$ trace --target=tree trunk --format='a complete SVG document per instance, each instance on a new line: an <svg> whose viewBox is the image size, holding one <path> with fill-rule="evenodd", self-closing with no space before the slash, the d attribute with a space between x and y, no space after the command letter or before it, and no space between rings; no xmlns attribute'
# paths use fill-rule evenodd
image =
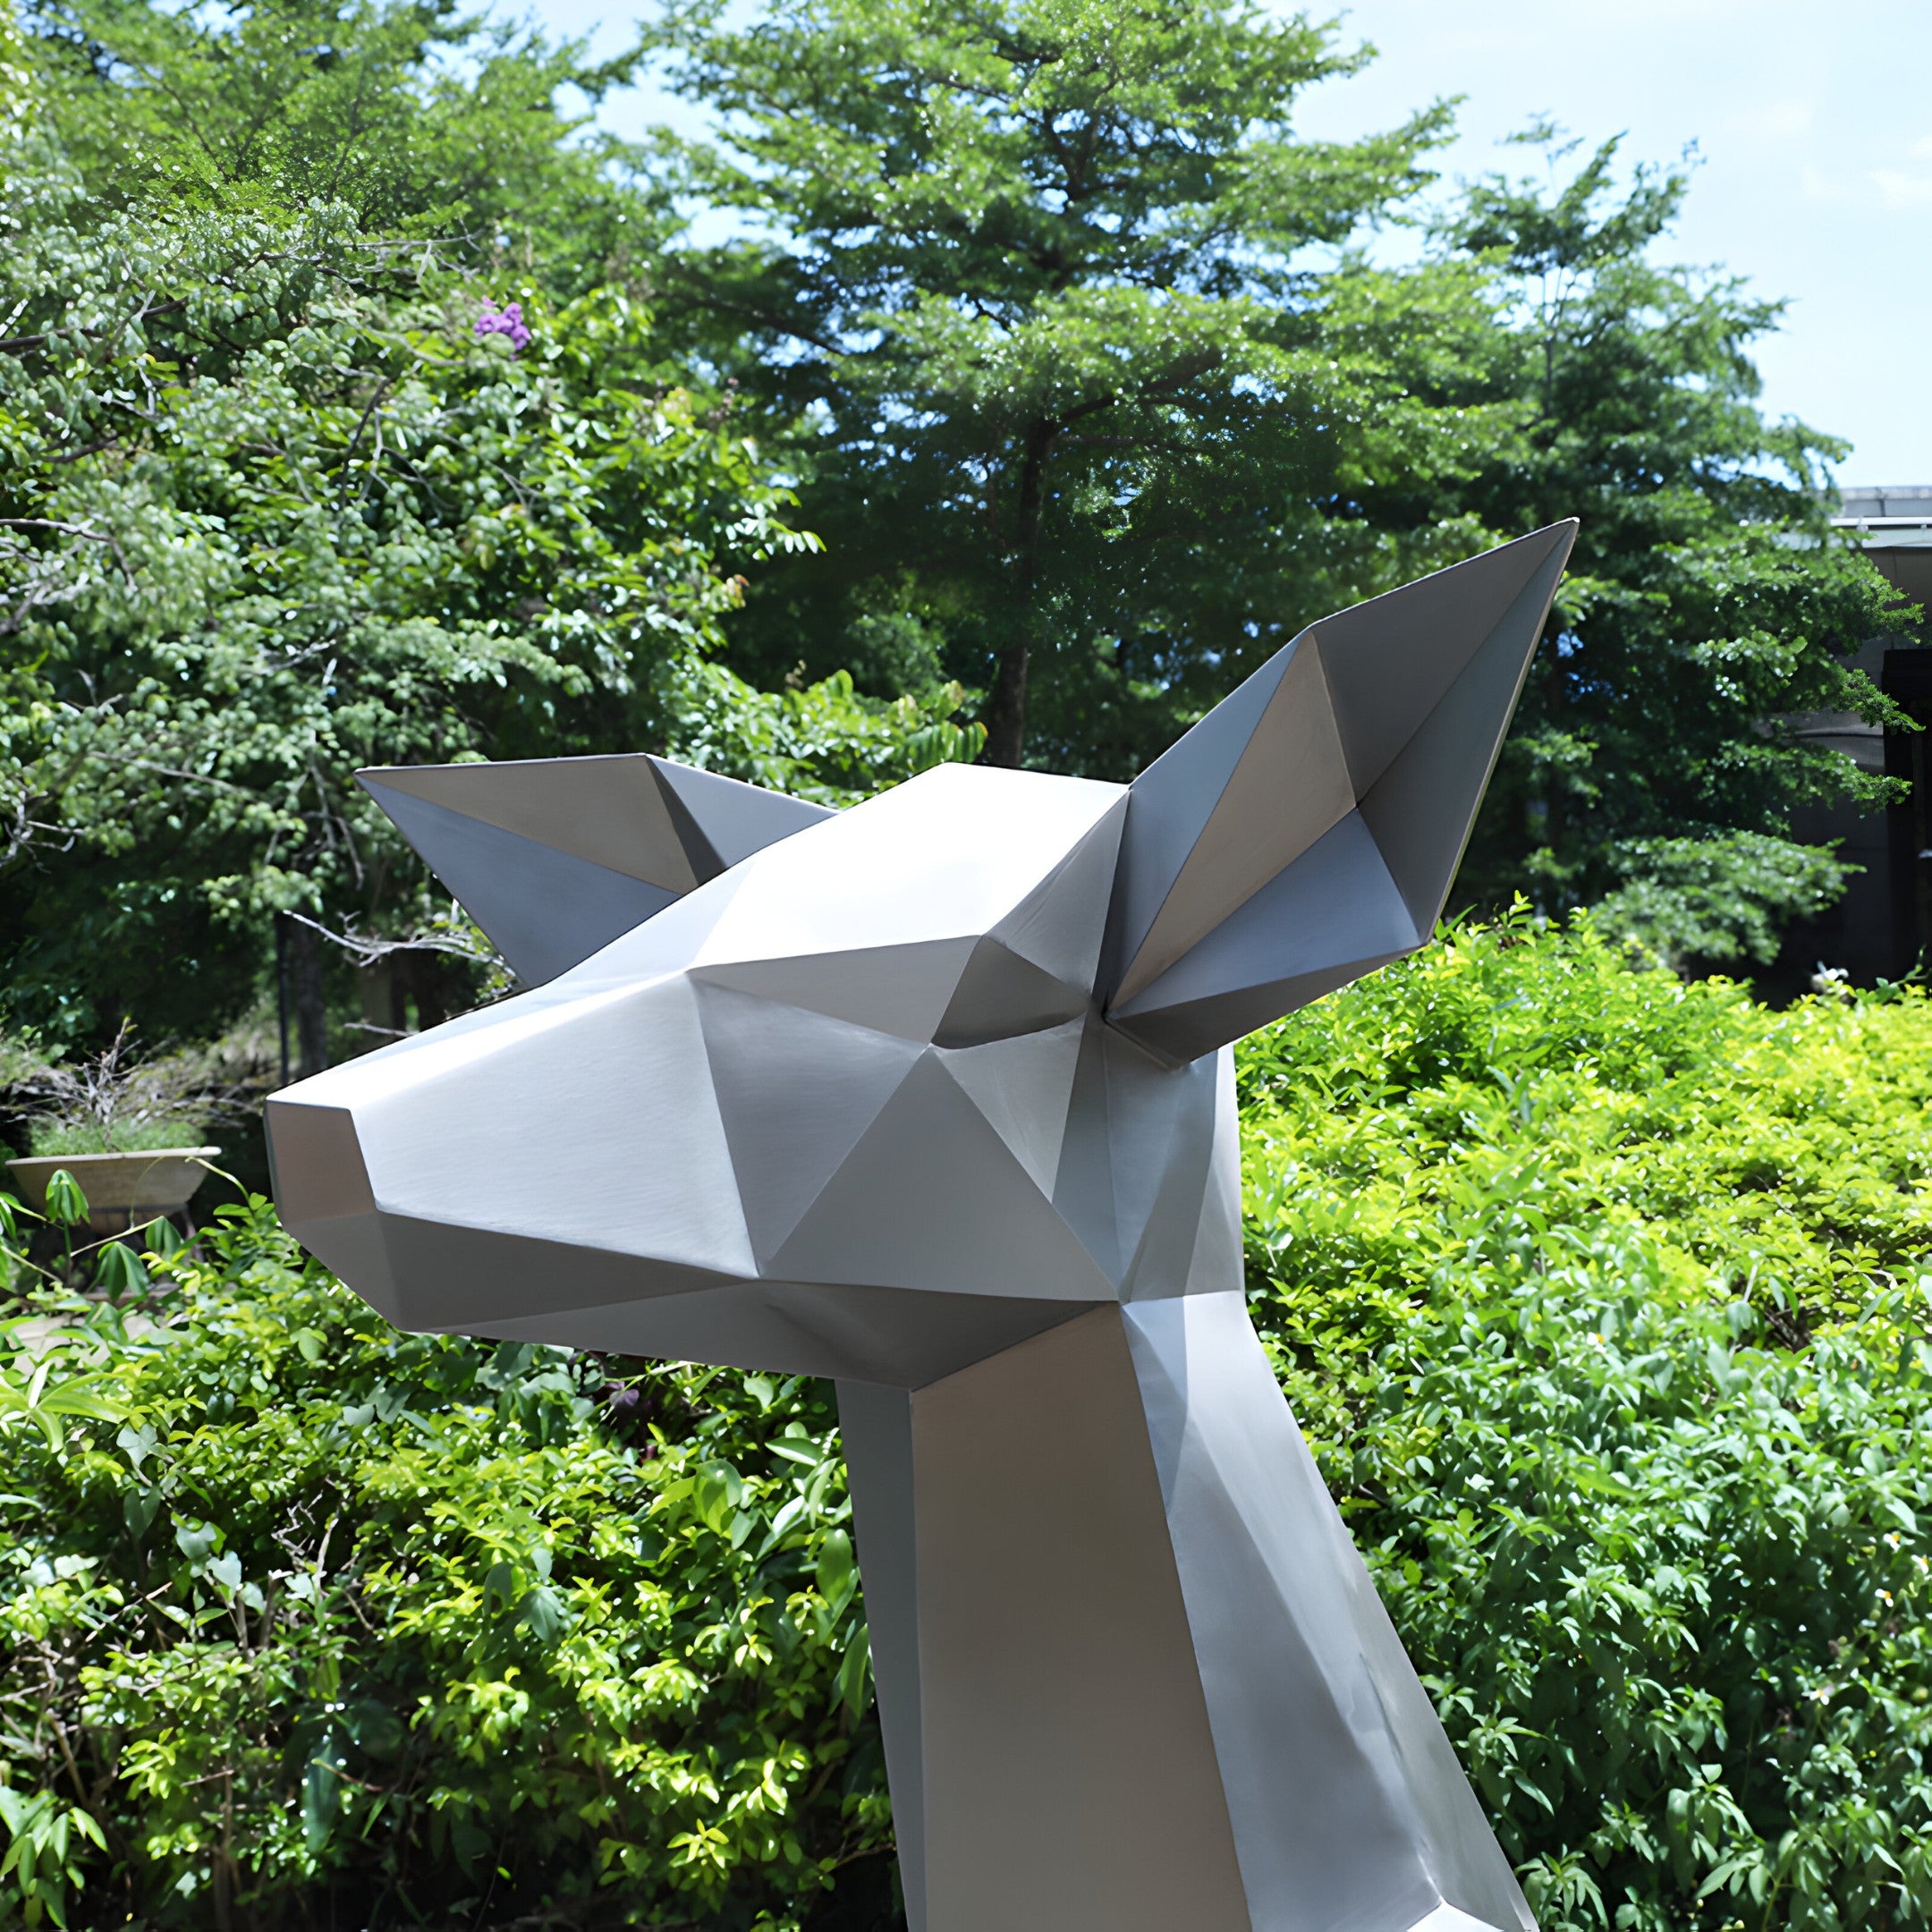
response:
<svg viewBox="0 0 1932 1932"><path fill-rule="evenodd" d="M983 758L988 765L1016 768L1021 765L1025 743L1029 665L1038 617L1038 559L1047 470L1062 427L1057 421L1036 421L1028 431L1018 484L1014 548L1012 554L1018 591L1014 640L998 655L996 676L984 716L988 734Z"/></svg>
<svg viewBox="0 0 1932 1932"><path fill-rule="evenodd" d="M394 960L403 997L413 1004L415 1030L426 1032L450 1018L464 1005L466 987L458 969L445 956L426 950L395 954ZM411 1021L399 1016L398 1028L407 1027Z"/></svg>
<svg viewBox="0 0 1932 1932"><path fill-rule="evenodd" d="M328 1066L326 992L320 937L312 928L291 918L284 922L290 1000L294 1016L298 1051L297 1079L306 1079Z"/></svg>
<svg viewBox="0 0 1932 1932"><path fill-rule="evenodd" d="M983 758L987 765L1016 768L1021 765L1024 744L1029 660L1030 653L1023 641L1014 644L1000 654L994 685L985 714L987 735Z"/></svg>

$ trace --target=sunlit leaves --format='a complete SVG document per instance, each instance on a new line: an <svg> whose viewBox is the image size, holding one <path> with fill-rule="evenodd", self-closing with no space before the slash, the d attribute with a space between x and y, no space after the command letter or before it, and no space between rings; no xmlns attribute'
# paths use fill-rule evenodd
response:
<svg viewBox="0 0 1932 1932"><path fill-rule="evenodd" d="M46 1193L47 1214L51 1222L64 1228L72 1228L84 1222L88 1215L89 1206L85 1192L70 1170L64 1167L55 1169L48 1178Z"/></svg>
<svg viewBox="0 0 1932 1932"><path fill-rule="evenodd" d="M1766 928L1798 912L1833 870L1827 854L1791 845L1792 809L1818 801L1883 801L1887 782L1785 725L1791 715L1818 710L1896 718L1849 653L1876 637L1909 629L1910 614L1875 571L1827 529L1839 443L1807 424L1763 413L1754 354L1784 308L1724 272L1680 266L1666 252L1690 184L1689 171L1625 166L1616 141L1580 156L1545 126L1527 136L1537 174L1479 181L1445 219L1437 240L1489 267L1501 309L1478 392L1517 400L1517 426L1466 483L1445 478L1430 513L1454 509L1510 531L1573 515L1582 523L1550 635L1530 679L1474 837L1460 890L1469 902L1500 904L1520 888L1550 909L1595 901L1631 881L1634 927L1724 962L1759 951ZM1445 371L1423 394L1470 394L1468 379Z"/></svg>
<svg viewBox="0 0 1932 1932"><path fill-rule="evenodd" d="M272 916L292 909L369 931L412 931L433 913L427 876L352 777L364 765L663 749L763 782L840 797L979 748L952 720L957 688L896 704L858 699L849 681L759 694L708 660L750 566L817 542L785 521L789 496L725 406L696 396L657 352L652 315L625 289L601 286L562 304L521 289L535 338L513 356L473 334L479 299L513 286L449 266L435 249L361 240L338 205L284 216L140 206L100 218L55 150L37 143L0 149L0 304L13 319L0 368L0 622L15 670L0 683L0 818L21 846L6 876L11 1005L59 1034L86 1030L91 1004L201 1027L252 993Z"/></svg>
<svg viewBox="0 0 1932 1932"><path fill-rule="evenodd" d="M1919 1637L1932 1606L1932 1466L1918 1425L1931 1386L1932 1276L1931 1015L1922 996L1815 999L1775 1013L1732 986L1636 970L1588 926L1565 935L1521 914L1496 928L1467 928L1259 1037L1242 1050L1253 1308L1332 1486L1546 1928L1713 1932L1741 1917L1767 1928L1922 1926L1932 1835L1932 1651Z"/></svg>
<svg viewBox="0 0 1932 1932"><path fill-rule="evenodd" d="M773 420L802 480L804 520L828 538L825 563L769 572L733 627L743 652L774 669L851 667L877 689L939 672L992 691L995 758L1016 759L1028 708L1031 758L1056 767L1127 776L1186 711L1318 614L1335 569L1321 507L1402 450L1408 479L1469 470L1491 434L1480 410L1419 399L1401 367L1425 309L1457 367L1481 354L1490 317L1476 279L1455 270L1382 273L1334 246L1402 208L1421 186L1447 110L1427 107L1391 131L1347 145L1301 140L1293 126L1305 89L1360 64L1324 23L1239 4L1021 0L960 11L923 0L779 0L753 15L673 0L649 31L678 89L718 111L716 140L675 143L694 199L740 216L732 241L674 255L666 279ZM1416 546L1366 532L1370 572ZM1011 675L1030 651L1033 700L1024 708Z"/></svg>
<svg viewBox="0 0 1932 1932"><path fill-rule="evenodd" d="M105 1315L56 1344L40 1399L68 1414L0 1504L12 1563L0 1567L0 1640L47 1722L69 1727L151 1923L191 1925L232 1852L238 1902L274 1918L314 1885L367 1900L399 1885L448 1901L575 1899L585 1914L640 1908L720 1926L792 1926L843 1856L881 1844L886 1828L843 1476L823 1390L794 1381L622 1364L634 1402L618 1405L603 1365L547 1348L400 1336L297 1258L260 1205L226 1218L211 1251L148 1258L174 1317L164 1341L132 1342ZM47 1739L0 1726L0 1763L21 1792L58 1774ZM99 1385L123 1406L86 1410Z"/></svg>

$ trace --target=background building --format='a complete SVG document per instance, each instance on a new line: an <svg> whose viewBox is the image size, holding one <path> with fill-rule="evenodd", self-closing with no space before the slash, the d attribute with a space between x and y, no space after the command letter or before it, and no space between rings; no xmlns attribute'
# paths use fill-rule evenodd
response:
<svg viewBox="0 0 1932 1932"><path fill-rule="evenodd" d="M1809 809L1793 815L1793 835L1808 843L1836 843L1842 857L1862 868L1840 902L1821 917L1792 928L1774 978L1796 988L1820 965L1842 968L1860 985L1902 977L1932 952L1932 732L1887 731L1850 714L1811 713L1793 720L1801 735L1843 751L1863 768L1911 780L1911 799L1880 812L1860 812L1847 805ZM1918 604L1932 608L1932 486L1848 490L1835 524L1860 541L1868 558L1894 586ZM1932 728L1932 651L1890 639L1865 644L1853 660L1919 724Z"/></svg>

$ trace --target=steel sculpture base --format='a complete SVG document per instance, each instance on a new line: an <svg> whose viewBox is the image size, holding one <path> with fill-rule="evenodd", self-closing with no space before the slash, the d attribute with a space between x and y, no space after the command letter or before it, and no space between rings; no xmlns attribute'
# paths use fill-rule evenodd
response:
<svg viewBox="0 0 1932 1932"><path fill-rule="evenodd" d="M942 767L838 815L649 756L383 770L364 783L500 947L531 990L305 1081L269 1103L270 1144L283 1217L303 1242L396 1324L836 1378L912 1932L1531 1932L1529 1911L1291 1419L1244 1312L1231 1040L1419 945L1438 916L1569 549L1568 526L1551 529L1312 626L1282 648L1128 788L1037 773Z"/></svg>

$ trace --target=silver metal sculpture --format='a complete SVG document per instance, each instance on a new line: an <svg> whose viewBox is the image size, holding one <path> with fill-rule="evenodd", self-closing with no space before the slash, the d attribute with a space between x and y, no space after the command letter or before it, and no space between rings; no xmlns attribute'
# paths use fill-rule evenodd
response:
<svg viewBox="0 0 1932 1932"><path fill-rule="evenodd" d="M1563 523L1312 625L1127 787L1027 772L945 766L838 815L648 756L373 771L363 781L534 989L290 1088L268 1107L279 1203L300 1239L396 1324L837 1377L908 1914L915 1932L1394 1932L1532 1928L1527 1906L1301 1440L1247 1317L1239 1226L1236 1122L1227 1042L1421 943L1438 916L1575 532Z"/></svg>

